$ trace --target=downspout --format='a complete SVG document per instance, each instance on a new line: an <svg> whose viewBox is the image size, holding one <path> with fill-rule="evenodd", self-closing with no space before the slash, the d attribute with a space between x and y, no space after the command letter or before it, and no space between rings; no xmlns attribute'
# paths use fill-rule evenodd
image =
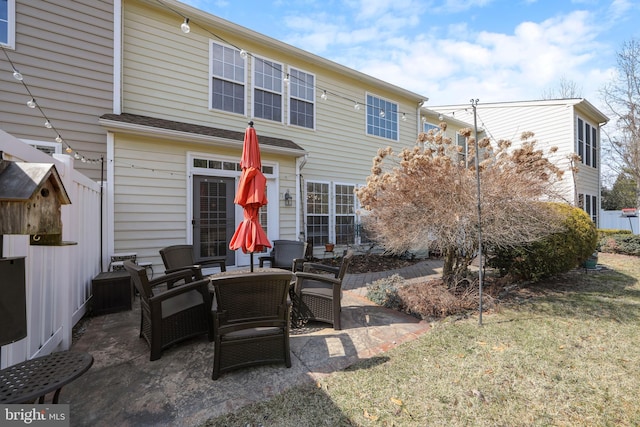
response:
<svg viewBox="0 0 640 427"><path fill-rule="evenodd" d="M304 203L302 202L303 188L303 177L301 173L302 168L305 166L308 158L308 153L303 156L296 158L296 187L295 191L296 195L295 199L296 209L299 209L299 215L296 215L296 232L299 237L299 240L306 241L306 236L304 230L306 230L304 218Z"/></svg>

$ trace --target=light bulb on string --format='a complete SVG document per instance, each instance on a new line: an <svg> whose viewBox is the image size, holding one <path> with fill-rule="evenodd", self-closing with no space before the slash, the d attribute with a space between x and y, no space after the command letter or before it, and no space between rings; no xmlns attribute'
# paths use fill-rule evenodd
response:
<svg viewBox="0 0 640 427"><path fill-rule="evenodd" d="M328 98L326 90L323 90L323 92L321 96L322 99L326 101Z"/></svg>
<svg viewBox="0 0 640 427"><path fill-rule="evenodd" d="M68 145L65 151L69 154L71 154L73 151L71 147L69 146ZM57 141L57 138L56 139Z"/></svg>
<svg viewBox="0 0 640 427"><path fill-rule="evenodd" d="M78 160L80 159L80 156L78 152L75 152L74 157L77 161Z"/></svg>
<svg viewBox="0 0 640 427"><path fill-rule="evenodd" d="M55 141L58 143L61 143L62 141L62 139L60 135L57 135L56 139L55 137Z"/></svg>
<svg viewBox="0 0 640 427"><path fill-rule="evenodd" d="M290 76L288 72L283 80L286 86L287 85L290 83Z"/></svg>
<svg viewBox="0 0 640 427"><path fill-rule="evenodd" d="M246 50L242 49L241 48L240 55L243 59L247 59L246 58L248 54L248 52Z"/></svg>
<svg viewBox="0 0 640 427"><path fill-rule="evenodd" d="M31 98L27 103L27 106L32 109L36 107L36 104L35 99Z"/></svg>
<svg viewBox="0 0 640 427"><path fill-rule="evenodd" d="M407 120L406 115L406 113L402 113L402 121L406 121Z"/></svg>
<svg viewBox="0 0 640 427"><path fill-rule="evenodd" d="M359 103L357 101L354 106L354 110L359 111L361 107Z"/></svg>
<svg viewBox="0 0 640 427"><path fill-rule="evenodd" d="M190 18L185 18L183 23L182 23L180 28L183 33L187 34L190 32L189 19Z"/></svg>
<svg viewBox="0 0 640 427"><path fill-rule="evenodd" d="M44 125L47 129L51 129L52 127L51 123L47 120Z"/></svg>
<svg viewBox="0 0 640 427"><path fill-rule="evenodd" d="M13 76L16 80L21 81L23 80L23 76L22 75L18 70L14 69L13 74Z"/></svg>
<svg viewBox="0 0 640 427"><path fill-rule="evenodd" d="M385 114L384 110L381 109L379 113L379 116L382 118L384 118L386 114Z"/></svg>

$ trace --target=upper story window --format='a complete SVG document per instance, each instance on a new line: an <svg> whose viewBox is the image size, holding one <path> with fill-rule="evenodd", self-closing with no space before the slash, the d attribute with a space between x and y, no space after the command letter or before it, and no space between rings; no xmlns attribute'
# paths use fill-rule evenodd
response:
<svg viewBox="0 0 640 427"><path fill-rule="evenodd" d="M301 126L306 128L315 129L315 76L297 69L291 67L290 71L289 96L289 124L294 125Z"/></svg>
<svg viewBox="0 0 640 427"><path fill-rule="evenodd" d="M246 63L239 50L213 42L211 44L211 108L241 114L245 114L245 97Z"/></svg>
<svg viewBox="0 0 640 427"><path fill-rule="evenodd" d="M15 48L15 0L0 0L0 45L11 48Z"/></svg>
<svg viewBox="0 0 640 427"><path fill-rule="evenodd" d="M577 148L578 154L581 158L583 164L597 168L597 161L598 133L597 128L584 120L578 117L577 122Z"/></svg>
<svg viewBox="0 0 640 427"><path fill-rule="evenodd" d="M431 123L425 122L423 124L423 131L426 133L433 129L434 133L434 134L440 131L440 127Z"/></svg>
<svg viewBox="0 0 640 427"><path fill-rule="evenodd" d="M258 58L254 58L254 62L253 81L254 85L253 108L253 113L254 117L261 118L278 122L282 122L283 106L283 66L281 64Z"/></svg>
<svg viewBox="0 0 640 427"><path fill-rule="evenodd" d="M398 104L383 99L369 94L367 94L367 122L366 124L367 134L381 137L397 141L398 139Z"/></svg>

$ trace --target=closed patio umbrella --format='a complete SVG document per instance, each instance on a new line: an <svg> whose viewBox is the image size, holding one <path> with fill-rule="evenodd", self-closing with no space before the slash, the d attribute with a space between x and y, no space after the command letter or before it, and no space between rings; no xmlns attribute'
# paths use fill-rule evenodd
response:
<svg viewBox="0 0 640 427"><path fill-rule="evenodd" d="M266 196L266 179L261 171L261 161L257 135L253 126L253 122L249 122L244 138L243 149L240 165L242 170L234 203L243 207L245 217L236 230L228 246L232 250L242 249L244 253L251 253L250 268L253 272L253 253L263 251L265 247L272 247L259 221L259 208L268 203Z"/></svg>

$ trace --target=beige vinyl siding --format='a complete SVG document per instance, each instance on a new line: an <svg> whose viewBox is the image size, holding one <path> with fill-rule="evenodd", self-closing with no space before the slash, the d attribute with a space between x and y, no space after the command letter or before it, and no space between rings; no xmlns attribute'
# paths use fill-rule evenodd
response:
<svg viewBox="0 0 640 427"><path fill-rule="evenodd" d="M241 40L237 34L225 33L214 27L213 32L229 42L253 52L262 58L284 64L284 74L292 67L316 75L316 86L341 95L341 98L330 93L327 102L320 98L320 89L316 91L315 110L316 130L253 118L257 133L292 140L311 153L303 171L305 179L323 179L329 175L333 181L364 183L370 169L371 161L378 149L391 144L396 147L413 146L417 135L416 109L418 102L400 98L395 94L344 76L328 68L322 68L282 51L276 51ZM209 45L211 41L226 45L195 25L187 36L179 31L179 21L165 9L133 4L125 9L124 108L126 112L242 131L252 114L252 61L247 57L246 66L247 79L246 84L246 116L209 109ZM366 117L365 98L368 92L398 103L399 110L407 113L407 122L399 121L400 143L366 135ZM288 93L285 87L284 120L286 124L289 110ZM362 105L357 112L351 99L356 100Z"/></svg>
<svg viewBox="0 0 640 427"><path fill-rule="evenodd" d="M162 271L162 262L158 251L163 247L174 244L183 244L190 240L191 230L187 216L188 208L191 198L187 191L191 177L187 175L187 154L191 152L231 158L239 160L242 152L238 149L211 148L205 144L195 144L138 136L120 135L115 138L114 163L115 187L114 200L114 232L115 252L136 252L139 259L153 262L155 271ZM263 164L279 164L281 194L289 188L291 193L295 195L295 160L263 152L262 157ZM272 219L278 223L281 238L295 238L295 207L284 207L284 202L278 197L269 200L269 204L275 204L278 208ZM271 240L280 237L271 235ZM240 221L240 217L236 216L236 222Z"/></svg>
<svg viewBox="0 0 640 427"><path fill-rule="evenodd" d="M22 74L25 82L47 117L68 144L87 158L98 159L106 153L106 133L98 124L98 119L101 115L112 111L113 97L113 1L77 0L72 2L46 2L46 8L40 2L16 1L16 39L15 50L7 50L8 55ZM44 127L45 120L39 110L27 108L26 103L29 96L22 84L14 79L7 73L0 81L0 91L3 95L0 105L0 121L4 130L19 138L37 141L54 142L56 135L55 131ZM76 162L76 169L95 180L100 179L100 164ZM4 55L0 60L3 64L3 69L11 69Z"/></svg>

